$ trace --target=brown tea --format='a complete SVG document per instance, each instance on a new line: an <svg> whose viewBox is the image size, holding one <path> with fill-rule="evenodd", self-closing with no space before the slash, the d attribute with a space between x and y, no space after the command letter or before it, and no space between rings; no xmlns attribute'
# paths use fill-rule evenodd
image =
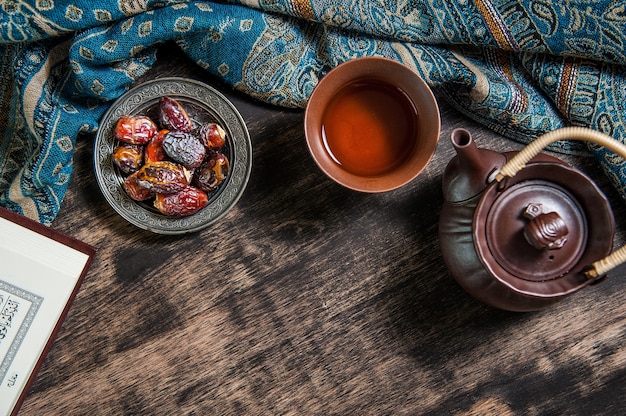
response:
<svg viewBox="0 0 626 416"><path fill-rule="evenodd" d="M376 80L359 80L346 85L332 98L324 112L322 120L322 136L326 149L334 161L347 171L360 176L376 176L391 170L404 162L413 150L417 132L417 110L403 91L389 84Z"/></svg>

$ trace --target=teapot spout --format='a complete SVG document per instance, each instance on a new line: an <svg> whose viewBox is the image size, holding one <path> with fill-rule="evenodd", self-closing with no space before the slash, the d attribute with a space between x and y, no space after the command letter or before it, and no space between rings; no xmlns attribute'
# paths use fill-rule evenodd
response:
<svg viewBox="0 0 626 416"><path fill-rule="evenodd" d="M462 128L457 128L451 132L451 142L457 154L449 163L443 175L443 183L444 199L448 202L457 203L469 200L482 193L489 183L492 177L506 162L506 156L497 152L477 147L470 132Z"/></svg>

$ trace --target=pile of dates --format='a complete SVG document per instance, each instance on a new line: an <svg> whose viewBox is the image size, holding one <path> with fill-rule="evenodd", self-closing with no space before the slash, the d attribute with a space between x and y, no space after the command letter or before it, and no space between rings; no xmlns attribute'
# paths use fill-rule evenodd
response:
<svg viewBox="0 0 626 416"><path fill-rule="evenodd" d="M210 122L195 128L185 108L176 99L162 96L158 103L157 122L146 116L122 116L116 124L114 135L120 144L113 150L112 161L124 175L123 188L134 201L147 201L153 199L153 206L164 215L181 217L194 214L208 204L208 193L217 189L229 174L230 168L229 160L221 150L225 144L226 133L218 123Z"/></svg>

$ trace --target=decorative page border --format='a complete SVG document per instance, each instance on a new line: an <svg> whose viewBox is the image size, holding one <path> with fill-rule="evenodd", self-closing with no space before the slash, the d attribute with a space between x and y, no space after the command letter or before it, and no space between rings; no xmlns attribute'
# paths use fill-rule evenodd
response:
<svg viewBox="0 0 626 416"><path fill-rule="evenodd" d="M0 290L8 293L21 300L24 300L30 303L26 315L21 323L17 332L6 354L2 359L0 366L0 381L3 381L5 376L13 361L30 327L33 322L40 307L45 298L10 284L0 279ZM0 304L0 312L4 309L8 299Z"/></svg>

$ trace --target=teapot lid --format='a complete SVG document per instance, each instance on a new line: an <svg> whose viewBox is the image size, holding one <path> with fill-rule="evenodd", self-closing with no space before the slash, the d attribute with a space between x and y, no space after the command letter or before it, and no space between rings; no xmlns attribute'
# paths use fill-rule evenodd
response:
<svg viewBox="0 0 626 416"><path fill-rule="evenodd" d="M529 164L514 176L500 183L492 183L485 191L475 211L473 226L475 248L483 264L494 278L516 291L532 296L548 297L569 294L591 283L579 272L595 261L609 254L612 248L614 228L614 218L607 199L589 178L566 164L550 162L538 162Z"/></svg>

